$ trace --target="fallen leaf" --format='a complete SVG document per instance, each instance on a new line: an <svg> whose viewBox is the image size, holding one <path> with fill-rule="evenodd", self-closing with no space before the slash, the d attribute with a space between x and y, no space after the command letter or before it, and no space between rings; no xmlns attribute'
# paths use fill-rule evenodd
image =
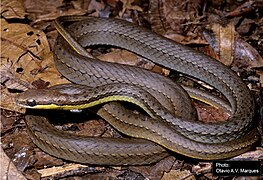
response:
<svg viewBox="0 0 263 180"><path fill-rule="evenodd" d="M57 158L50 155L44 152L40 149L38 148L34 148L33 152L34 152L33 156L38 160L34 163L34 167L38 168L36 169L41 169L47 167L59 166L64 164L62 159Z"/></svg>
<svg viewBox="0 0 263 180"><path fill-rule="evenodd" d="M122 10L119 14L120 17L122 17L126 10L134 10L142 12L143 11L142 8L136 5L133 5L133 4L135 0L120 0L123 4L123 8Z"/></svg>
<svg viewBox="0 0 263 180"><path fill-rule="evenodd" d="M149 61L145 59L140 57L135 54L125 50L115 49L113 49L113 51L106 54L99 55L97 58L104 61L117 63L122 64L124 64L138 67L154 71L154 72L166 75L168 75L170 71L160 67Z"/></svg>
<svg viewBox="0 0 263 180"><path fill-rule="evenodd" d="M262 67L263 65L263 59L257 50L248 43L242 39L241 38L237 38L237 39L235 42L235 58L234 65L240 68L242 67L243 68L249 69L257 67Z"/></svg>
<svg viewBox="0 0 263 180"><path fill-rule="evenodd" d="M198 175L202 174L211 173L212 171L212 163L208 162L199 162L198 164L193 166L192 168L192 172L193 172Z"/></svg>
<svg viewBox="0 0 263 180"><path fill-rule="evenodd" d="M61 7L63 4L63 0L53 0L47 3L46 1L38 0L24 0L24 5L27 12L29 12L29 16L32 17L36 17L40 15L48 14L52 12L57 12L59 7ZM34 19L35 18L31 19L34 20Z"/></svg>
<svg viewBox="0 0 263 180"><path fill-rule="evenodd" d="M199 17L197 16L197 12L198 12L201 6L199 0L178 1L170 0L158 0L159 2L162 1L165 20L168 22L173 31L174 32L180 34L186 34L186 25L188 30L192 27L191 26L192 24L195 30L195 28L197 23L199 23Z"/></svg>
<svg viewBox="0 0 263 180"><path fill-rule="evenodd" d="M221 109L217 109L209 105L202 103L195 103L195 105L197 112L199 118L198 119L204 122L214 122L225 121L229 118L229 114L223 110Z"/></svg>
<svg viewBox="0 0 263 180"><path fill-rule="evenodd" d="M13 145L9 148L5 149L5 151L7 154L12 160L12 161L21 172L22 172L28 167L33 165L36 159L35 158L33 155L33 151L31 139L29 137L26 131L21 131L17 130L8 136L4 135L1 139L2 144L9 144Z"/></svg>
<svg viewBox="0 0 263 180"><path fill-rule="evenodd" d="M234 26L232 22L230 23L224 27L217 23L218 24L213 24L211 29L214 31L212 33L208 31L204 31L204 36L209 43L212 48L219 57L215 57L224 64L228 66L232 65L233 67L250 69L255 67L259 67L263 66L263 60L262 58L256 49L250 45L250 44L243 40L241 38L235 30Z"/></svg>
<svg viewBox="0 0 263 180"><path fill-rule="evenodd" d="M87 11L89 10L80 8L78 3L74 1L66 3L61 0L54 0L47 3L45 1L39 0L33 0L35 1L29 0L25 0L24 4L25 6L26 11L29 12L28 18L32 20L33 20L34 24L41 22L50 21L54 20L55 19L60 16L71 15L83 15L89 12ZM86 4L86 0L84 4ZM69 7L72 6L74 7Z"/></svg>
<svg viewBox="0 0 263 180"><path fill-rule="evenodd" d="M135 65L139 63L139 60L136 55L128 51L124 50L117 49L113 49L111 52L104 54L99 55L97 58L104 61L117 63L129 65Z"/></svg>
<svg viewBox="0 0 263 180"><path fill-rule="evenodd" d="M170 25L167 21L164 12L164 8L163 1L161 0L155 0L153 1L149 1L150 5L149 10L149 17L151 25L152 30L157 33L160 34L164 35L165 34L169 34L173 31Z"/></svg>
<svg viewBox="0 0 263 180"><path fill-rule="evenodd" d="M0 67L0 79L1 85L6 87L6 88L14 90L25 91L31 88L33 88L33 86L29 83L25 81L23 81L16 76L17 72L16 74L11 71L12 66L11 62L3 62L2 60Z"/></svg>
<svg viewBox="0 0 263 180"><path fill-rule="evenodd" d="M194 180L196 179L194 175L188 170L182 170L184 171L178 170L171 170L170 172L166 173L164 173L163 177L160 179L163 180L180 179L189 180Z"/></svg>
<svg viewBox="0 0 263 180"><path fill-rule="evenodd" d="M1 5L1 15L6 19L16 18L20 19L24 19L27 14L23 5L23 1L21 0L2 0Z"/></svg>
<svg viewBox="0 0 263 180"><path fill-rule="evenodd" d="M1 108L0 113L0 117L1 121L0 122L1 134L4 134L8 131L10 131L15 123L16 119L15 121L15 118L11 118L17 114L12 112L13 111L9 111L3 110ZM2 146L4 149L3 145Z"/></svg>
<svg viewBox="0 0 263 180"><path fill-rule="evenodd" d="M220 61L227 66L229 66L232 64L234 57L233 53L235 42L235 30L234 23L230 22L225 26L224 27L217 23L216 23L212 25L212 29L215 34L218 44L219 50L218 52Z"/></svg>
<svg viewBox="0 0 263 180"><path fill-rule="evenodd" d="M5 73L5 79L1 79L6 83L6 87L17 88L21 91L21 88L33 88L29 84L38 79L48 82L52 85L64 83L69 82L66 80L61 78L61 76L56 69L54 64L52 52L50 50L49 45L47 39L45 35L42 31L35 29L28 25L19 23L8 23L3 19L1 19L1 51L1 66L0 72ZM15 94L12 94L7 91L2 89L2 91L4 94L1 105L2 108L21 112L21 108L17 108L13 100Z"/></svg>
<svg viewBox="0 0 263 180"><path fill-rule="evenodd" d="M256 11L257 7L259 10L263 5L262 0L250 0L241 5L237 7L237 8L230 12L226 14L226 17L235 17L245 15L248 13L253 12L251 11Z"/></svg>
<svg viewBox="0 0 263 180"><path fill-rule="evenodd" d="M130 169L131 170L135 172L137 172L141 174L149 179L160 179L163 175L164 172L169 172L171 168L172 168L176 161L175 157L171 156L167 156L169 157L165 158L159 162L151 166L131 166Z"/></svg>
<svg viewBox="0 0 263 180"><path fill-rule="evenodd" d="M0 148L0 158L1 156L0 161L1 167L0 169L1 179L8 179L12 180L13 179L26 180L26 179L22 174L20 171L18 171L14 164L12 162L5 153L2 148L1 146Z"/></svg>
<svg viewBox="0 0 263 180"><path fill-rule="evenodd" d="M40 71L44 69L41 65L41 61L50 51L48 43L44 33L29 26L28 25L15 23L11 24L7 23L5 20L1 19L1 32L2 36L1 38L2 42L2 46L1 59L5 58L12 62L12 67L13 72L18 72L21 76L21 78L32 82L34 78L37 74L32 71L38 69Z"/></svg>
<svg viewBox="0 0 263 180"><path fill-rule="evenodd" d="M245 161L243 160L252 161L250 160L254 161L258 161L262 160L263 156L263 147L257 147L256 150L247 152L238 156L232 158L231 160L240 161Z"/></svg>
<svg viewBox="0 0 263 180"><path fill-rule="evenodd" d="M1 100L0 107L4 109L17 112L21 113L25 113L25 109L20 107L15 104L15 98L16 94L12 93L9 92L8 89L4 88L6 89L1 89L0 92L1 96Z"/></svg>
<svg viewBox="0 0 263 180"><path fill-rule="evenodd" d="M236 26L236 31L241 35L245 35L249 33L253 28L253 27L257 25L256 24L255 20L250 19L246 18L245 18L237 28Z"/></svg>
<svg viewBox="0 0 263 180"><path fill-rule="evenodd" d="M39 15L37 16L35 21L33 22L36 23L37 23L41 21L51 21L56 19L57 17L62 16L69 16L80 15L84 15L89 12L88 10L78 9L68 9L70 10L60 12L60 11L53 12L41 15Z"/></svg>
<svg viewBox="0 0 263 180"><path fill-rule="evenodd" d="M100 136L105 133L106 129L106 125L108 125L104 122L106 121L98 120L90 120L84 123L80 123L78 126L80 127L81 131L77 132L78 135L93 136L98 136L96 137Z"/></svg>

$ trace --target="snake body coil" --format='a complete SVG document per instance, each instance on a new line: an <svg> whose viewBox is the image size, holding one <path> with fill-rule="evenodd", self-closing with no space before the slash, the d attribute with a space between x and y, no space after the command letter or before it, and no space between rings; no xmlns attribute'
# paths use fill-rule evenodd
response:
<svg viewBox="0 0 263 180"><path fill-rule="evenodd" d="M145 138L173 151L188 156L201 159L218 159L227 158L244 152L251 148L258 138L256 129L252 127L252 119L254 112L254 102L249 90L236 74L222 64L211 58L135 25L121 20L73 16L71 17L61 17L56 20L58 30L62 36L58 37L54 50L57 68L64 76L73 82L84 86L72 87L73 90L64 90L65 86L52 89L53 93L42 96L32 91L26 92L18 97L18 104L32 108L39 103L43 107L59 102L61 105L55 106L62 108L68 106L79 107L81 103L89 106L101 103L110 102L102 107L97 113L110 122L112 126L124 133L134 137ZM203 123L195 120L196 114L186 92L171 80L154 73L134 67L98 61L90 57L82 47L97 45L101 44L115 46L129 50L146 58L157 64L193 77L213 86L225 96L229 103L231 115L228 121L217 123ZM116 161L110 160L109 156L119 159L125 159L124 164L145 164L157 161L167 155L162 148L145 140L145 144L149 149L145 150L144 146L133 144L126 150L107 140L116 154L110 153L106 155L104 160L98 161L87 161L91 156L100 154L101 159L104 153L97 153L105 150L105 146L95 142L87 143L98 148L94 150L87 149L80 155L85 158L85 163L98 164L116 164ZM67 140L65 144L57 138L51 142L46 129L42 128L32 121L35 116L28 116L29 128L35 143L51 154L70 160L80 162L78 152L83 152L87 144L82 146L83 141L68 135L63 134ZM120 100L135 102L139 100L145 110L153 114L152 118L139 115L134 115L115 102L114 96L118 99L120 95ZM97 87L96 93L84 92L85 86ZM62 26L63 21L74 21L78 20L65 30ZM142 156L146 157L135 162L133 158ZM34 101L34 106L28 106L29 99ZM50 133L57 137L57 130L51 130ZM143 153L141 154L136 151L137 147L141 147ZM33 132L33 128L40 129L38 134ZM45 97L45 104L40 100ZM57 141L63 144L55 145ZM32 93L37 95L32 97ZM136 98L131 96L136 94ZM53 153L55 148L57 153Z"/></svg>

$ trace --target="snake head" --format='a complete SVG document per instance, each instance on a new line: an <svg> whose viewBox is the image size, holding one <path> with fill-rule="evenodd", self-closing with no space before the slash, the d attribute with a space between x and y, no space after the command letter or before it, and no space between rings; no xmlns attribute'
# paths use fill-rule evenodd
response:
<svg viewBox="0 0 263 180"><path fill-rule="evenodd" d="M25 108L38 109L55 109L53 108L55 107L51 108L51 105L54 103L52 102L58 98L56 97L60 97L62 100L61 94L54 90L44 89L31 89L17 95L15 99L17 105Z"/></svg>

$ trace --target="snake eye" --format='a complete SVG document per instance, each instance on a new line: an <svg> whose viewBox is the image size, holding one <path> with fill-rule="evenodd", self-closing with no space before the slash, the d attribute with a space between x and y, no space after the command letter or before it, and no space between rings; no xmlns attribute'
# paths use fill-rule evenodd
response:
<svg viewBox="0 0 263 180"><path fill-rule="evenodd" d="M32 107L37 105L35 100L34 99L30 99L28 100L27 101L27 105Z"/></svg>

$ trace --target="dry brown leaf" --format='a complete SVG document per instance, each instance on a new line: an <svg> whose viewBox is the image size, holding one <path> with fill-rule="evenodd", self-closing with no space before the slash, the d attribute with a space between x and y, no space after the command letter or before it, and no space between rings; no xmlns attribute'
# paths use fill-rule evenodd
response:
<svg viewBox="0 0 263 180"><path fill-rule="evenodd" d="M188 25L199 23L198 18L196 14L200 8L200 1L192 0L185 1L181 0L182 1L168 0L158 0L163 2L163 6L164 16L166 20L175 33L181 34L185 34L186 33L185 28L187 24L189 30L190 26Z"/></svg>
<svg viewBox="0 0 263 180"><path fill-rule="evenodd" d="M176 161L175 157L171 156L168 156L157 163L151 166L131 166L130 169L131 171L136 172L141 174L148 179L160 179L163 175L164 172L168 172L172 168Z"/></svg>
<svg viewBox="0 0 263 180"><path fill-rule="evenodd" d="M136 5L132 5L132 2L133 4L135 0L120 0L123 4L123 8L119 15L121 18L126 10L134 10L142 12L143 10L142 8Z"/></svg>
<svg viewBox="0 0 263 180"><path fill-rule="evenodd" d="M45 35L42 31L34 29L28 25L17 23L9 24L3 19L1 19L1 36L1 49L2 47L1 56L1 71L5 71L4 67L9 67L8 63L12 63L10 67L7 71L11 72L10 73L9 79L17 79L16 83L19 84L19 79L21 79L21 85L25 82L29 84L38 79L48 82L52 85L59 84L69 82L64 79L61 79L61 77L54 65L52 52L50 52L49 44ZM13 94L8 97L8 91L5 92L7 102L2 102L1 107L6 109L13 110L17 110L14 103L10 103L9 100L13 100L12 99ZM7 105L8 103L8 107L4 107L3 105ZM14 109L10 109L11 106ZM13 78L10 76L13 75Z"/></svg>
<svg viewBox="0 0 263 180"><path fill-rule="evenodd" d="M0 166L1 164L0 173L1 177L0 177L2 180L6 179L10 179L10 180L14 179L21 180L26 180L26 178L19 172L15 166L5 153L2 148L1 146L0 149Z"/></svg>
<svg viewBox="0 0 263 180"><path fill-rule="evenodd" d="M192 38L194 37L184 36L179 34L173 33L169 33L171 34L166 34L165 37L166 37L173 40L173 41L177 42L181 44L188 45L188 44L192 44L207 45L207 41L204 40L200 37Z"/></svg>
<svg viewBox="0 0 263 180"><path fill-rule="evenodd" d="M162 74L167 75L171 72L170 71L166 69L160 67L151 62L139 57L135 54L125 50L113 49L113 51L109 53L98 56L99 59L104 61L117 63L122 64L130 65L146 69L151 70L154 72Z"/></svg>
<svg viewBox="0 0 263 180"><path fill-rule="evenodd" d="M231 22L224 27L217 23L212 25L212 29L215 34L218 43L219 51L219 60L224 64L229 67L232 63L234 58L234 51L233 53L235 42L235 29L234 24L235 23Z"/></svg>
<svg viewBox="0 0 263 180"><path fill-rule="evenodd" d="M38 15L35 20L34 23L37 23L41 21L49 21L54 20L58 17L61 16L82 15L86 14L88 11L89 10L77 9L68 9L70 10L61 12L57 11L42 15Z"/></svg>
<svg viewBox="0 0 263 180"><path fill-rule="evenodd" d="M0 72L1 85L2 85L0 92L1 96L1 100L0 107L5 109L22 113L26 112L25 111L25 109L18 106L15 106L14 101L15 103L15 94L8 91L8 89L25 91L26 90L33 87L30 83L27 82L20 79L16 72L12 72L11 67L12 69L12 65L11 62L7 61L6 62L4 58L2 61L1 59Z"/></svg>
<svg viewBox="0 0 263 180"><path fill-rule="evenodd" d="M19 112L21 113L25 113L25 109L18 106L16 106L15 101L15 95L14 93L10 93L7 89L2 89L0 90L1 96L1 103L0 107L7 110Z"/></svg>
<svg viewBox="0 0 263 180"><path fill-rule="evenodd" d="M241 160L251 160L258 161L262 160L263 156L263 147L257 147L256 150L247 152L240 155L232 158L231 160L236 160L234 161Z"/></svg>
<svg viewBox="0 0 263 180"><path fill-rule="evenodd" d="M37 160L34 164L34 167L38 169L42 169L43 167L47 167L60 166L64 164L62 159L58 158L55 157L48 154L44 152L40 149L39 148L35 148L34 151L34 155Z"/></svg>
<svg viewBox="0 0 263 180"><path fill-rule="evenodd" d="M54 65L53 56L50 50L48 42L46 37L44 33L29 26L24 24L8 24L5 20L1 20L2 24L1 28L2 38L2 48L1 55L2 59L9 59L12 63L12 72L19 72L20 78L26 81L31 83L37 79L41 79L48 82L52 85L59 84L67 82L61 78Z"/></svg>
<svg viewBox="0 0 263 180"><path fill-rule="evenodd" d="M257 50L248 43L242 39L241 38L237 38L235 44L235 59L234 64L238 67L244 67L248 69L258 67L262 67L263 65L263 59L260 55Z"/></svg>
<svg viewBox="0 0 263 180"><path fill-rule="evenodd" d="M106 130L106 128L107 130L105 121L97 120L90 120L84 123L81 123L77 126L80 127L80 131L77 132L78 135L93 136L98 136L96 137L100 136L105 133Z"/></svg>
<svg viewBox="0 0 263 180"><path fill-rule="evenodd" d="M162 0L157 0L155 1L150 1L150 7L149 14L152 30L158 33L163 35L168 38L182 44L207 44L207 42L200 37L198 32L197 26L200 22L201 17L194 15L199 7L198 1L193 1L193 0L185 2L184 1ZM187 31L185 27L187 27Z"/></svg>
<svg viewBox="0 0 263 180"><path fill-rule="evenodd" d="M24 4L26 11L30 13L29 15L31 16L34 15L47 14L53 12L58 11L58 7L62 6L62 4L63 0L53 0L48 2L41 0L24 0Z"/></svg>
<svg viewBox="0 0 263 180"><path fill-rule="evenodd" d="M196 174L197 175L209 173L213 172L212 171L212 163L208 162L199 162L198 164L193 166L192 168L192 172Z"/></svg>
<svg viewBox="0 0 263 180"><path fill-rule="evenodd" d="M262 3L263 1L261 0L251 0L247 1L243 4L239 6L232 11L226 14L225 16L228 17L235 17L245 15L248 13L253 12L251 11L256 11L257 7L259 10L262 6L263 8L263 3Z"/></svg>
<svg viewBox="0 0 263 180"><path fill-rule="evenodd" d="M210 45L213 49L219 56L217 59L223 63L228 66L232 65L232 66L240 68L246 68L248 69L256 67L262 67L263 65L263 60L257 50L248 43L241 39L240 37L235 30L232 22L228 24L228 25L224 27L218 24L213 24L211 29L213 30L213 33L209 33L208 31L204 32L204 35L206 39L209 43Z"/></svg>
<svg viewBox="0 0 263 180"><path fill-rule="evenodd" d="M171 170L170 172L166 173L164 173L163 178L162 176L161 180L167 180L176 179L181 180L179 179L189 180L193 180L197 179L195 177L190 171L186 170L181 171L179 170Z"/></svg>
<svg viewBox="0 0 263 180"><path fill-rule="evenodd" d="M4 134L7 133L8 133L9 130L13 128L14 124L15 124L17 119L13 118L17 114L10 111L6 111L1 109L0 112L0 120L1 118L0 124L1 134L3 134L1 137L1 144L2 142L1 146L2 148L6 148L6 146L2 144Z"/></svg>
<svg viewBox="0 0 263 180"><path fill-rule="evenodd" d="M25 0L24 4L25 6L26 11L30 13L28 17L34 21L34 23L38 23L41 21L50 21L55 19L60 16L71 15L82 15L86 14L88 10L84 9L79 8L77 2L72 3L73 7L75 5L77 6L74 8L68 9L64 7L64 10L63 7L63 0L54 0L47 3L45 1L39 0L33 0L35 1L29 0Z"/></svg>
<svg viewBox="0 0 263 180"><path fill-rule="evenodd" d="M201 103L195 103L195 105L197 112L199 118L198 119L204 122L214 122L225 121L229 118L229 114L223 110L222 109L218 109L209 105Z"/></svg>
<svg viewBox="0 0 263 180"><path fill-rule="evenodd" d="M152 30L157 33L160 34L164 35L165 34L170 34L171 31L172 33L172 29L170 25L167 21L164 14L164 8L163 1L161 0L156 0L154 1L150 1L149 8L149 18L151 25Z"/></svg>
<svg viewBox="0 0 263 180"><path fill-rule="evenodd" d="M109 53L98 56L99 59L104 61L117 63L131 65L137 65L139 61L136 55L130 52L125 50L113 49L113 51Z"/></svg>
<svg viewBox="0 0 263 180"><path fill-rule="evenodd" d="M25 17L26 13L24 8L23 3L21 0L2 0L1 5L1 14L4 18L9 19L14 18L23 19Z"/></svg>
<svg viewBox="0 0 263 180"><path fill-rule="evenodd" d="M104 10L106 5L104 1L101 1L91 0L89 4L88 9L89 11L94 10L98 11L97 12L96 14L100 14L98 13ZM109 4L108 1L107 4Z"/></svg>
<svg viewBox="0 0 263 180"><path fill-rule="evenodd" d="M0 70L0 81L2 86L4 86L9 89L16 90L25 91L29 89L34 87L29 83L20 79L16 75L15 73L11 72L12 65L11 62L5 62L3 61L5 60L1 61Z"/></svg>

